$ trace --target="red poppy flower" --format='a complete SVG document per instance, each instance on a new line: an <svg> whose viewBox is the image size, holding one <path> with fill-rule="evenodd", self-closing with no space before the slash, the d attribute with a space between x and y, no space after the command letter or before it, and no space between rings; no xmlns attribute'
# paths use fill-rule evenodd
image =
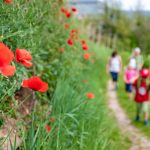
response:
<svg viewBox="0 0 150 150"><path fill-rule="evenodd" d="M95 96L92 92L88 92L86 95L87 98L90 99L94 99L95 97Z"/></svg>
<svg viewBox="0 0 150 150"><path fill-rule="evenodd" d="M8 65L4 67L0 67L0 72L5 76L13 76L16 71L16 70L15 66Z"/></svg>
<svg viewBox="0 0 150 150"><path fill-rule="evenodd" d="M29 61L32 60L32 57L30 53L26 50L17 48L16 51L16 62L20 63L26 67L31 67L32 65L33 64Z"/></svg>
<svg viewBox="0 0 150 150"><path fill-rule="evenodd" d="M76 29L72 29L71 32L73 34L78 34L79 32L80 31Z"/></svg>
<svg viewBox="0 0 150 150"><path fill-rule="evenodd" d="M63 6L60 10L62 13L67 13L68 12L67 9L66 10Z"/></svg>
<svg viewBox="0 0 150 150"><path fill-rule="evenodd" d="M88 50L88 47L85 43L82 47L83 50Z"/></svg>
<svg viewBox="0 0 150 150"><path fill-rule="evenodd" d="M7 4L10 4L14 1L12 0L3 0L3 2Z"/></svg>
<svg viewBox="0 0 150 150"><path fill-rule="evenodd" d="M72 39L68 39L67 42L71 47L73 44L73 43Z"/></svg>
<svg viewBox="0 0 150 150"><path fill-rule="evenodd" d="M1 43L0 44L0 66L2 66L9 65L12 61L14 58L14 54L13 53L5 44Z"/></svg>
<svg viewBox="0 0 150 150"><path fill-rule="evenodd" d="M64 28L67 29L71 28L70 27L70 25L66 23L65 25L64 23Z"/></svg>
<svg viewBox="0 0 150 150"><path fill-rule="evenodd" d="M52 123L55 122L55 118L53 117L51 117L49 121Z"/></svg>
<svg viewBox="0 0 150 150"><path fill-rule="evenodd" d="M64 48L59 48L59 52L62 53L64 53Z"/></svg>
<svg viewBox="0 0 150 150"><path fill-rule="evenodd" d="M68 19L69 18L73 15L69 12L66 12L65 15Z"/></svg>
<svg viewBox="0 0 150 150"><path fill-rule="evenodd" d="M86 43L86 41L84 40L82 40L80 41L82 45L85 45Z"/></svg>
<svg viewBox="0 0 150 150"><path fill-rule="evenodd" d="M36 91L45 92L48 90L48 84L42 81L39 77L35 76L32 77L28 79L24 80L23 79L22 86L23 87L32 89Z"/></svg>
<svg viewBox="0 0 150 150"><path fill-rule="evenodd" d="M91 57L89 53L85 53L84 55L84 59L87 60L89 60Z"/></svg>
<svg viewBox="0 0 150 150"><path fill-rule="evenodd" d="M49 133L51 131L51 127L47 124L45 126L46 131Z"/></svg>
<svg viewBox="0 0 150 150"><path fill-rule="evenodd" d="M70 9L74 12L77 12L77 9L75 8Z"/></svg>
<svg viewBox="0 0 150 150"><path fill-rule="evenodd" d="M10 65L13 59L14 59L14 55L12 51L3 43L0 43L0 73L1 73L6 76L10 76L14 75L15 71L16 71L15 66L12 66Z"/></svg>

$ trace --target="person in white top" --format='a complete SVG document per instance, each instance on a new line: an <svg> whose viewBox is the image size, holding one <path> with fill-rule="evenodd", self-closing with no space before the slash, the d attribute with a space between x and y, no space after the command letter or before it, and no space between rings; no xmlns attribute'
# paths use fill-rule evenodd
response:
<svg viewBox="0 0 150 150"><path fill-rule="evenodd" d="M114 89L117 89L117 86L118 76L121 70L122 66L122 60L120 55L117 55L119 54L115 51L113 52L112 53L112 54L110 58L108 60L108 64L107 62L106 69L107 73L111 73L109 74L111 75L114 87Z"/></svg>

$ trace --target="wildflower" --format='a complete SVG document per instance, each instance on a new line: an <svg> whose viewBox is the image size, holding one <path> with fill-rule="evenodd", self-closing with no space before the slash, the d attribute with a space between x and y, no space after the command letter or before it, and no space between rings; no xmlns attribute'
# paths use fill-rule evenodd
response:
<svg viewBox="0 0 150 150"><path fill-rule="evenodd" d="M5 76L10 76L14 75L14 74L16 70L15 66L12 66L10 65L13 59L14 59L14 55L12 51L3 43L0 43L0 73L1 73Z"/></svg>
<svg viewBox="0 0 150 150"><path fill-rule="evenodd" d="M20 63L26 67L31 67L32 66L32 62L29 61L32 60L32 57L30 53L26 50L17 48L16 51L16 62Z"/></svg>
<svg viewBox="0 0 150 150"><path fill-rule="evenodd" d="M82 45L85 45L86 43L86 41L84 40L82 40L80 41Z"/></svg>
<svg viewBox="0 0 150 150"><path fill-rule="evenodd" d="M60 10L62 13L67 13L68 12L67 9L66 10L63 6Z"/></svg>
<svg viewBox="0 0 150 150"><path fill-rule="evenodd" d="M14 1L12 0L3 0L3 2L7 4L10 4Z"/></svg>
<svg viewBox="0 0 150 150"><path fill-rule="evenodd" d="M78 34L79 31L76 29L72 29L71 32L73 34Z"/></svg>
<svg viewBox="0 0 150 150"><path fill-rule="evenodd" d="M77 12L77 9L75 8L70 9L74 12Z"/></svg>
<svg viewBox="0 0 150 150"><path fill-rule="evenodd" d="M70 18L72 14L70 12L66 12L65 15L67 18Z"/></svg>
<svg viewBox="0 0 150 150"><path fill-rule="evenodd" d="M64 23L64 28L67 29L71 28L70 27L70 25L66 23L65 25Z"/></svg>
<svg viewBox="0 0 150 150"><path fill-rule="evenodd" d="M53 117L51 117L50 120L51 123L55 122L55 118Z"/></svg>
<svg viewBox="0 0 150 150"><path fill-rule="evenodd" d="M45 126L46 131L49 133L51 131L51 127L47 124Z"/></svg>
<svg viewBox="0 0 150 150"><path fill-rule="evenodd" d="M83 50L88 50L88 47L85 43L82 47Z"/></svg>
<svg viewBox="0 0 150 150"><path fill-rule="evenodd" d="M59 10L63 13L64 13L67 18L70 18L72 14L70 13L72 12L70 12L66 9L63 7Z"/></svg>
<svg viewBox="0 0 150 150"><path fill-rule="evenodd" d="M83 57L84 57L85 60L89 60L91 57L89 53L85 53Z"/></svg>
<svg viewBox="0 0 150 150"><path fill-rule="evenodd" d="M71 34L70 36L71 37L69 38L74 40L78 38L75 34Z"/></svg>
<svg viewBox="0 0 150 150"><path fill-rule="evenodd" d="M64 48L59 48L59 52L62 53L64 53Z"/></svg>
<svg viewBox="0 0 150 150"><path fill-rule="evenodd" d="M28 79L24 80L23 79L22 86L22 87L27 88L29 88L36 91L45 92L48 90L48 84L42 81L39 77L35 76L32 77Z"/></svg>
<svg viewBox="0 0 150 150"><path fill-rule="evenodd" d="M72 39L68 39L67 42L71 47L73 44L73 43Z"/></svg>
<svg viewBox="0 0 150 150"><path fill-rule="evenodd" d="M16 71L16 70L15 66L8 65L6 66L1 68L0 66L0 72L5 76L13 76Z"/></svg>
<svg viewBox="0 0 150 150"><path fill-rule="evenodd" d="M92 92L88 92L87 94L86 92L86 97L89 99L94 99L95 97L95 96Z"/></svg>

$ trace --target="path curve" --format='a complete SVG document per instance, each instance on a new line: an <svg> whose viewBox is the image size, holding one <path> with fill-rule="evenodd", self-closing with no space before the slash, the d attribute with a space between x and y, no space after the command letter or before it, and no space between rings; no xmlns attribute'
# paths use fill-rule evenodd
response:
<svg viewBox="0 0 150 150"><path fill-rule="evenodd" d="M108 88L107 92L108 98L108 105L109 107L113 112L115 116L119 127L122 133L127 136L130 140L132 144L131 148L128 150L150 150L150 139L149 139L140 132L138 128L137 128L131 124L131 121L126 114L119 104L116 92L111 89L113 88L110 80L108 83Z"/></svg>

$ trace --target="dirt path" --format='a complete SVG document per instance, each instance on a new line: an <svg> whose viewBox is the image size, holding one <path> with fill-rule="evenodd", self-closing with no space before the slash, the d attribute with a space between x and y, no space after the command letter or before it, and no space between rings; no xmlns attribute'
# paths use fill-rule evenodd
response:
<svg viewBox="0 0 150 150"><path fill-rule="evenodd" d="M109 99L108 103L109 107L113 112L117 120L119 126L122 133L128 137L131 141L132 145L130 149L128 150L150 150L150 139L149 139L142 134L138 129L139 128L137 128L131 124L131 120L129 119L124 111L120 106L118 102L116 92L112 90L112 85L110 80L108 83L108 99Z"/></svg>

